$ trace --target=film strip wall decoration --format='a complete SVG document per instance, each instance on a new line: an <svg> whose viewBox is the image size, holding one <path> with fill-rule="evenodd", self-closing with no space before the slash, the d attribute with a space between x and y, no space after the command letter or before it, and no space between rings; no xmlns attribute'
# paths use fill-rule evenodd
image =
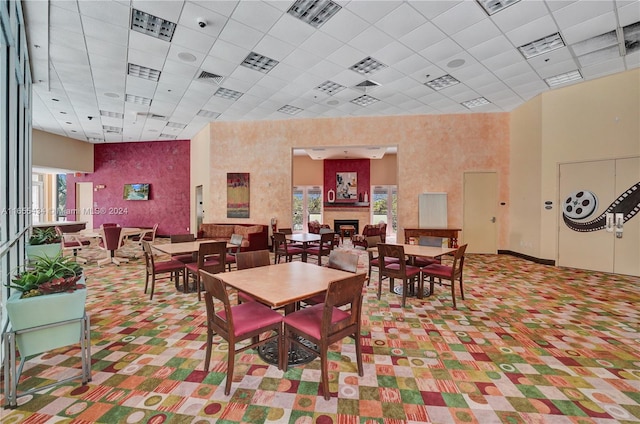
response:
<svg viewBox="0 0 640 424"><path fill-rule="evenodd" d="M600 215L591 221L585 222L577 222L573 219L583 219L587 218L597 210L597 196L592 192L584 190L572 193L567 197L563 205L563 219L567 227L575 231L582 232L588 232L601 230L606 228L606 213L620 213L624 214L624 222L628 221L640 212L640 182L638 182L624 192Z"/></svg>

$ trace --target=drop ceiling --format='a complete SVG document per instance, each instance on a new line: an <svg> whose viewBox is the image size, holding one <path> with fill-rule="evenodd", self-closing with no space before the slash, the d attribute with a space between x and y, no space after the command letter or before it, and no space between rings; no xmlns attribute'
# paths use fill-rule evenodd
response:
<svg viewBox="0 0 640 424"><path fill-rule="evenodd" d="M640 0L531 1L491 0L481 3L507 8L487 12L477 0L368 1L364 0L326 2L333 14L322 12L320 22L312 14L320 5L313 1L131 1L23 1L33 80L33 128L93 143L190 139L210 122L430 114L456 114L510 111L542 92L640 67ZM301 9L309 4L317 8L308 13ZM151 24L152 32L144 32L144 24ZM297 16L311 16L307 23Z"/></svg>

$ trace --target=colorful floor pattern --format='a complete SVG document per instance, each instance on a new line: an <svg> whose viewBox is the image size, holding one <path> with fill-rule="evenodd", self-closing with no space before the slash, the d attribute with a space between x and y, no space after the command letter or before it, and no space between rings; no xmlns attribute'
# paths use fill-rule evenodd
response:
<svg viewBox="0 0 640 424"><path fill-rule="evenodd" d="M363 319L365 377L357 377L352 339L330 347L331 400L325 401L319 391L319 360L283 372L264 363L252 349L237 356L230 397L223 394L226 371L226 343L215 345L210 373L204 373L205 310L194 294L179 294L167 280L158 285L152 302L143 294L144 274L142 258L120 266L86 266L92 339L92 381L84 386L75 381L20 398L16 409L0 409L1 423L293 423L297 424L416 423L640 423L640 278L544 266L506 255L468 255L465 262L465 300L458 299L458 310L453 310L448 288L436 286L436 294L421 301L410 297L405 308L400 308L400 297L387 291L379 302L376 297L377 273L366 290ZM20 386L23 391L78 372L80 364L79 349L76 345L31 358L25 365ZM361 250L361 267L366 270L366 257Z"/></svg>

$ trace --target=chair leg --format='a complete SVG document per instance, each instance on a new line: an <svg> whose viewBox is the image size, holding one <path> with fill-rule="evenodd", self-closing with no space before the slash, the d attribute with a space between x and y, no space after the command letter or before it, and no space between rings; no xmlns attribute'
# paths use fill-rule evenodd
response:
<svg viewBox="0 0 640 424"><path fill-rule="evenodd" d="M149 275L148 271L146 269L145 274L145 281L144 292L146 295L148 287Z"/></svg>
<svg viewBox="0 0 640 424"><path fill-rule="evenodd" d="M406 300L407 294L409 287L408 281L407 279L403 279L403 284L402 297L401 306L404 308L406 304Z"/></svg>
<svg viewBox="0 0 640 424"><path fill-rule="evenodd" d="M207 335L206 346L205 357L204 372L208 372L210 364L211 357L212 343L213 333L212 329L208 326L207 327Z"/></svg>
<svg viewBox="0 0 640 424"><path fill-rule="evenodd" d="M457 309L456 305L455 290L455 279L452 279L451 282L451 292L453 304L453 308L456 309Z"/></svg>
<svg viewBox="0 0 640 424"><path fill-rule="evenodd" d="M461 274L460 279L460 287L461 297L464 301L464 295L463 282L463 278Z"/></svg>
<svg viewBox="0 0 640 424"><path fill-rule="evenodd" d="M361 341L360 330L358 330L358 331L355 335L354 341L356 346L356 357L358 369L358 374L360 377L364 376L364 373L362 361L362 352Z"/></svg>
<svg viewBox="0 0 640 424"><path fill-rule="evenodd" d="M228 361L227 374L224 394L229 395L233 378L234 373L235 351L235 343L236 342L232 343L233 338L231 336L228 345Z"/></svg>
<svg viewBox="0 0 640 424"><path fill-rule="evenodd" d="M434 291L435 280L433 276L431 276L430 279L430 296L433 295Z"/></svg>
<svg viewBox="0 0 640 424"><path fill-rule="evenodd" d="M150 295L150 300L152 300L155 288L155 274L152 274L151 286Z"/></svg>
<svg viewBox="0 0 640 424"><path fill-rule="evenodd" d="M328 347L323 344L318 346L320 354L321 364L321 385L323 394L325 400L330 400L330 395L328 377Z"/></svg>
<svg viewBox="0 0 640 424"><path fill-rule="evenodd" d="M382 275L380 271L379 272L379 280L378 289L377 298L379 301L381 297L382 283Z"/></svg>

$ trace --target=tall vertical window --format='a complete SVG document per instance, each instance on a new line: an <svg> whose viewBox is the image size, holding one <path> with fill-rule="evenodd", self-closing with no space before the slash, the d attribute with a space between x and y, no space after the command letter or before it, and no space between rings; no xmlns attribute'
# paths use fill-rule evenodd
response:
<svg viewBox="0 0 640 424"><path fill-rule="evenodd" d="M371 201L372 203L372 214L371 223L376 224L382 221L387 223L387 234L393 236L397 234L397 186L374 186L371 191L372 195Z"/></svg>
<svg viewBox="0 0 640 424"><path fill-rule="evenodd" d="M67 189L66 174L57 174L55 179L56 201L56 211L55 216L56 220L66 220L66 215L64 211L66 210L66 203Z"/></svg>
<svg viewBox="0 0 640 424"><path fill-rule="evenodd" d="M309 222L315 220L322 222L322 188L318 186L298 186L293 188L293 209L292 213L293 231L305 231Z"/></svg>

